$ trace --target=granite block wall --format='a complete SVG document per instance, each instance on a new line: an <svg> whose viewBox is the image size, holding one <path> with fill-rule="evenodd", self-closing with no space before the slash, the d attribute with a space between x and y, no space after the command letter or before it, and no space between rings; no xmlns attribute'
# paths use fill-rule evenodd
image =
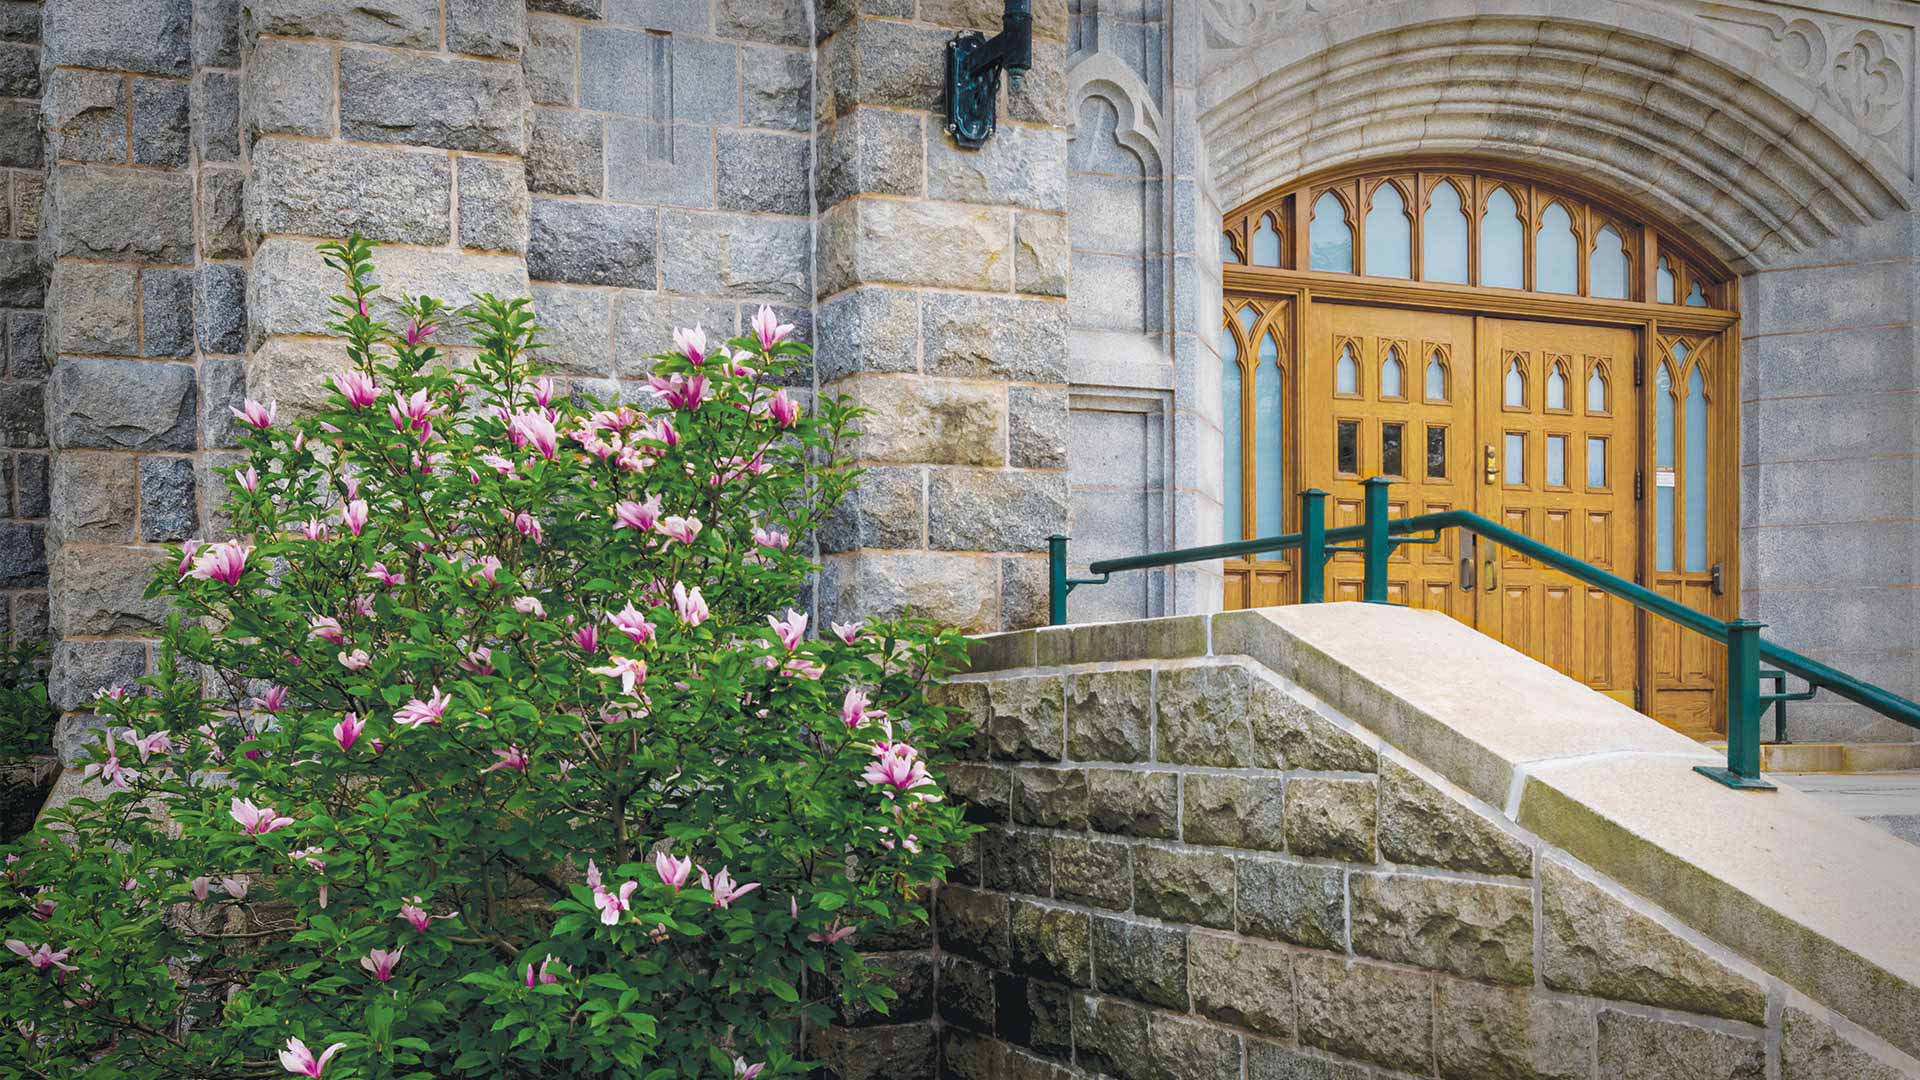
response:
<svg viewBox="0 0 1920 1080"><path fill-rule="evenodd" d="M40 3L15 1L0 5L0 636L22 641L43 639L47 631L45 528L49 510L49 477L44 411L46 360L42 350L46 269L38 258L36 241L41 228L45 153L39 134L41 86Z"/></svg>

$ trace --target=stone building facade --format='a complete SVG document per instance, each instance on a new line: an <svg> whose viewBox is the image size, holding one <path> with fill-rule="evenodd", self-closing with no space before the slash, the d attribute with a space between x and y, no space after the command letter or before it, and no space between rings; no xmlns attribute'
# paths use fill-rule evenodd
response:
<svg viewBox="0 0 1920 1080"><path fill-rule="evenodd" d="M388 291L531 293L550 335L549 362L570 381L602 390L630 387L674 323L733 329L761 302L800 325L819 351L812 384L877 410L858 454L870 471L855 503L820 537L822 612L914 609L975 631L1035 625L1045 617L1045 537L1072 531L1076 559L1219 541L1227 502L1221 395L1221 212L1299 177L1390 156L1465 155L1558 170L1658 214L1737 275L1742 300L1739 465L1740 606L1784 641L1909 696L1920 688L1920 373L1915 340L1915 7L1892 0L1678 0L1036 0L1033 71L1002 98L999 130L981 151L959 150L942 127L942 47L958 29L999 30L996 0L7 0L0 8L0 311L7 359L0 381L0 611L19 632L52 636L54 701L72 711L98 687L143 671L162 613L139 593L157 545L219 530L211 473L234 445L227 409L245 394L300 409L338 357L321 317L328 284L312 245L356 228L384 244L379 273ZM1221 570L1202 563L1075 595L1076 620L1208 611L1222 604ZM1850 738L1907 737L1856 712L1819 704L1802 710L1807 732Z"/></svg>

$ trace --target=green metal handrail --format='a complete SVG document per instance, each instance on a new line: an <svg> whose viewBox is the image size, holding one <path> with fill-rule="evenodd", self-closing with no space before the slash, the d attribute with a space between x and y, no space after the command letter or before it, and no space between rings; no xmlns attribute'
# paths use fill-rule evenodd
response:
<svg viewBox="0 0 1920 1080"><path fill-rule="evenodd" d="M1325 491L1302 491L1302 531L1278 536L1097 561L1088 566L1096 578L1072 579L1067 576L1067 536L1050 538L1050 624L1067 623L1067 596L1077 586L1106 583L1113 573L1298 549L1302 556L1301 591L1303 603L1324 602L1325 567L1331 550L1354 550L1364 555L1363 602L1387 604L1389 556L1400 544L1437 542L1442 531L1457 527L1558 570L1583 583L1709 638L1728 649L1728 763L1726 768L1699 766L1695 770L1733 788L1772 790L1760 774L1760 718L1767 708L1788 700L1806 700L1822 689L1907 725L1920 729L1920 704L1760 638L1761 623L1743 619L1721 621L1469 511L1446 511L1392 519L1388 511L1388 478L1376 477L1365 480L1365 511L1362 525L1325 529ZM1778 668L1764 676L1776 680L1776 694L1761 693L1762 659ZM1807 681L1808 691L1786 694L1782 672ZM1784 713L1777 713L1777 731L1784 739ZM1335 549L1331 545L1356 542L1359 548Z"/></svg>

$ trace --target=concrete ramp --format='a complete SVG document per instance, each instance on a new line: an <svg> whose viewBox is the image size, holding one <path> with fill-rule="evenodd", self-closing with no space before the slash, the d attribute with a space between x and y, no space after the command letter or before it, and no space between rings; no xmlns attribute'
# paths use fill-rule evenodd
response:
<svg viewBox="0 0 1920 1080"><path fill-rule="evenodd" d="M981 726L977 759L953 769L947 783L986 831L939 900L936 1001L949 1076L1229 1077L1363 1076L1619 1078L1920 1079L1920 850L1794 790L1734 792L1691 772L1713 752L1442 615L1392 607L1330 604L1000 634L974 642L972 671L942 689Z"/></svg>

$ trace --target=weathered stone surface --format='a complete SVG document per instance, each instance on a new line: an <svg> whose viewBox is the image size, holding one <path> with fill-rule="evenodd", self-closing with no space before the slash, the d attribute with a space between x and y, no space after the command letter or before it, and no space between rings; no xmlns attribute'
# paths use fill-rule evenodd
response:
<svg viewBox="0 0 1920 1080"><path fill-rule="evenodd" d="M1144 1002L1183 1011L1189 1007L1187 934L1184 930L1106 916L1094 916L1092 924L1095 984L1101 993L1120 995Z"/></svg>
<svg viewBox="0 0 1920 1080"><path fill-rule="evenodd" d="M233 162L239 157L241 141L241 81L238 75L219 72L203 72L192 85L190 97L191 130L203 162ZM142 82L136 82L134 96L136 123L135 155L138 162L178 166L186 164L189 108L181 107L175 117L167 100L150 90L143 91ZM156 84L176 88L178 84Z"/></svg>
<svg viewBox="0 0 1920 1080"><path fill-rule="evenodd" d="M821 228L821 288L829 294L863 283L887 283L944 288L1002 290L1011 284L1011 234L1006 211L1000 209L891 199L853 198L834 207L823 216ZM930 250L944 253L939 259L925 257Z"/></svg>
<svg viewBox="0 0 1920 1080"><path fill-rule="evenodd" d="M1075 761L1133 762L1146 760L1150 752L1151 672L1146 669L1110 671L1082 671L1068 676L1068 756Z"/></svg>
<svg viewBox="0 0 1920 1080"><path fill-rule="evenodd" d="M736 306L729 302L636 292L617 293L614 305L614 353L617 377L642 378L651 371L651 362L645 355L669 350L673 328L695 326L703 327L710 340L724 340L733 336L739 323Z"/></svg>
<svg viewBox="0 0 1920 1080"><path fill-rule="evenodd" d="M364 50L343 50L339 57L341 134L348 138L514 155L525 151L526 114L530 104L519 64L472 60L452 60Z"/></svg>
<svg viewBox="0 0 1920 1080"><path fill-rule="evenodd" d="M16 642L45 642L49 637L48 599L43 589L15 594L11 614L11 631Z"/></svg>
<svg viewBox="0 0 1920 1080"><path fill-rule="evenodd" d="M1134 850L1134 877L1135 907L1138 912L1170 921L1226 929L1233 929L1235 872L1233 860L1227 855L1141 845Z"/></svg>
<svg viewBox="0 0 1920 1080"><path fill-rule="evenodd" d="M1759 1023L1765 1018L1765 990L1759 983L1728 967L1647 915L1635 910L1624 897L1591 881L1557 857L1542 859L1542 973L1545 984L1555 989Z"/></svg>
<svg viewBox="0 0 1920 1080"><path fill-rule="evenodd" d="M1152 1076L1157 1080L1240 1080L1242 1054L1239 1035L1229 1030L1199 1021L1156 1011L1149 1015L1149 1045L1151 1050Z"/></svg>
<svg viewBox="0 0 1920 1080"><path fill-rule="evenodd" d="M1104 840L1073 837L1054 837L1051 845L1054 880L1054 893L1059 899L1111 910L1125 910L1133 903L1131 853L1128 845Z"/></svg>
<svg viewBox="0 0 1920 1080"><path fill-rule="evenodd" d="M1283 779L1276 777L1257 777L1190 773L1183 777L1182 814L1182 837L1187 843L1275 851L1285 848L1283 825Z"/></svg>
<svg viewBox="0 0 1920 1080"><path fill-rule="evenodd" d="M245 70L244 119L250 137L278 133L324 137L332 134L335 111L335 77L332 48L320 44L266 38L256 44L252 61Z"/></svg>
<svg viewBox="0 0 1920 1080"><path fill-rule="evenodd" d="M1156 688L1156 759L1177 764L1243 767L1250 761L1247 721L1248 672L1238 665L1204 665L1163 669L1158 673Z"/></svg>
<svg viewBox="0 0 1920 1080"><path fill-rule="evenodd" d="M853 1002L837 1001L838 1022L843 1025L857 1027L914 1022L927 1019L933 1012L934 981L933 955L925 950L877 954L869 953L867 957L875 982L896 994L886 1013L869 1007L863 998Z"/></svg>
<svg viewBox="0 0 1920 1080"><path fill-rule="evenodd" d="M808 221L671 212L663 219L663 278L665 287L675 291L705 295L777 298L795 304L810 303L812 227Z"/></svg>
<svg viewBox="0 0 1920 1080"><path fill-rule="evenodd" d="M462 248L525 253L528 241L531 209L524 166L518 162L506 162L473 157L461 157L458 169L459 237Z"/></svg>
<svg viewBox="0 0 1920 1080"><path fill-rule="evenodd" d="M1373 772L1377 766L1377 751L1353 732L1344 729L1280 687L1262 678L1254 678L1251 685L1248 714L1252 737L1254 764L1270 768L1336 772Z"/></svg>
<svg viewBox="0 0 1920 1080"><path fill-rule="evenodd" d="M131 683L145 673L145 647L137 642L61 641L54 646L49 677L49 699L56 708L66 712L77 709L90 700L98 690ZM0 543L0 553L8 549Z"/></svg>
<svg viewBox="0 0 1920 1080"><path fill-rule="evenodd" d="M64 262L56 264L48 294L49 315L46 329L54 352L63 353L134 355L138 350L136 313L137 273L131 268Z"/></svg>
<svg viewBox="0 0 1920 1080"><path fill-rule="evenodd" d="M255 238L276 233L341 238L356 230L374 240L431 245L445 244L450 236L451 170L446 156L278 138L261 139L252 150L252 175L245 188L248 230Z"/></svg>
<svg viewBox="0 0 1920 1080"><path fill-rule="evenodd" d="M1075 997L1073 1019L1073 1032L1077 1061L1086 1069L1125 1080L1141 1080L1148 1075L1148 1010L1120 999L1081 994Z"/></svg>
<svg viewBox="0 0 1920 1080"><path fill-rule="evenodd" d="M722 130L716 134L714 150L720 209L806 216L812 206L808 184L812 153L811 141L803 137L770 133Z"/></svg>
<svg viewBox="0 0 1920 1080"><path fill-rule="evenodd" d="M1066 207L1066 141L1064 131L1003 125L981 150L962 149L942 130L935 128L927 141L927 190L931 198L961 202L1015 206L1029 210L1064 211Z"/></svg>
<svg viewBox="0 0 1920 1080"><path fill-rule="evenodd" d="M16 44L0 44L0 97L38 99L41 94L41 85L38 50L26 45Z"/></svg>
<svg viewBox="0 0 1920 1080"><path fill-rule="evenodd" d="M922 546L925 526L923 469L881 466L867 470L856 488L832 513L818 534L824 552L841 552L864 548L916 548Z"/></svg>
<svg viewBox="0 0 1920 1080"><path fill-rule="evenodd" d="M1214 1019L1271 1035L1292 1036L1294 1029L1292 964L1289 952L1280 947L1220 934L1197 931L1189 936L1190 987L1195 1011Z"/></svg>
<svg viewBox="0 0 1920 1080"><path fill-rule="evenodd" d="M585 19L601 19L604 14L604 0L528 0L528 11L545 12L563 15L570 15Z"/></svg>
<svg viewBox="0 0 1920 1080"><path fill-rule="evenodd" d="M526 3L522 0L445 0L447 46L451 51L478 56L512 59L519 56L526 37Z"/></svg>
<svg viewBox="0 0 1920 1080"><path fill-rule="evenodd" d="M36 382L0 383L0 447L13 448L37 448L46 446L44 384Z"/></svg>
<svg viewBox="0 0 1920 1080"><path fill-rule="evenodd" d="M60 773L60 760L50 754L0 763L0 844L9 844L29 831Z"/></svg>
<svg viewBox="0 0 1920 1080"><path fill-rule="evenodd" d="M1341 869L1302 863L1290 859L1249 857L1235 860L1237 878L1238 928L1242 933L1283 940L1310 947L1343 951L1346 945L1346 892Z"/></svg>
<svg viewBox="0 0 1920 1080"><path fill-rule="evenodd" d="M93 714L68 714L55 722L53 733L53 748L60 762L69 769L77 768L91 760L111 723L108 718ZM57 802L57 791L49 800Z"/></svg>
<svg viewBox="0 0 1920 1080"><path fill-rule="evenodd" d="M987 557L946 553L888 552L864 554L857 559L838 556L827 559L821 590L825 618L867 617L886 618L911 613L970 633L998 628L998 587L993 561Z"/></svg>
<svg viewBox="0 0 1920 1080"><path fill-rule="evenodd" d="M14 454L14 517L28 519L49 517L50 465L50 454Z"/></svg>
<svg viewBox="0 0 1920 1080"><path fill-rule="evenodd" d="M1010 819L1012 771L1002 766L965 762L948 765L941 773L947 796L963 808L968 821L979 823L1005 822Z"/></svg>
<svg viewBox="0 0 1920 1080"><path fill-rule="evenodd" d="M229 410L242 405L246 395L245 360L204 358L200 365L200 393L202 405L201 432L201 446L208 449L221 449L238 447L243 426Z"/></svg>
<svg viewBox="0 0 1920 1080"><path fill-rule="evenodd" d="M140 488L139 511L141 540L151 544L185 539L197 532L197 506L193 462L183 458L142 457L139 468Z"/></svg>
<svg viewBox="0 0 1920 1080"><path fill-rule="evenodd" d="M1298 777L1288 783L1286 825L1288 850L1295 855L1316 855L1363 863L1374 862L1377 798L1374 780Z"/></svg>
<svg viewBox="0 0 1920 1080"><path fill-rule="evenodd" d="M75 165L58 167L52 192L48 233L54 256L159 263L184 263L192 257L193 193L191 176L180 174L105 169L97 166Z"/></svg>
<svg viewBox="0 0 1920 1080"><path fill-rule="evenodd" d="M1315 1056L1313 1052L1298 1049L1292 1046L1250 1038L1246 1042L1248 1080L1370 1080L1371 1074L1362 1066L1334 1058Z"/></svg>
<svg viewBox="0 0 1920 1080"><path fill-rule="evenodd" d="M708 125L684 124L667 125L618 115L607 117L606 162L607 196L614 201L709 209L714 208L714 131Z"/></svg>
<svg viewBox="0 0 1920 1080"><path fill-rule="evenodd" d="M778 0L714 0L714 29L719 36L800 47L812 44L806 5Z"/></svg>
<svg viewBox="0 0 1920 1080"><path fill-rule="evenodd" d="M780 48L749 47L741 49L742 119L748 126L808 132L812 115L812 71L806 52Z"/></svg>
<svg viewBox="0 0 1920 1080"><path fill-rule="evenodd" d="M1031 1049L1037 1053L1066 1059L1072 1057L1070 992L1067 987L1010 974L997 974L995 1032L1006 1042Z"/></svg>
<svg viewBox="0 0 1920 1080"><path fill-rule="evenodd" d="M458 309L483 292L499 296L525 296L529 291L525 264L517 257L397 247L382 250L371 278L383 288L368 303L372 317L398 326L406 320L397 313L401 297L427 293ZM273 334L328 334L327 325L333 318L327 297L337 290L338 272L327 268L311 241L276 236L263 242L254 254L248 296L249 337L257 342ZM461 326L446 326L436 338L443 347L473 343L471 333Z"/></svg>
<svg viewBox="0 0 1920 1080"><path fill-rule="evenodd" d="M1016 215L1015 244L1015 287L1019 293L1059 297L1067 296L1071 252L1066 216L1062 214L1021 213Z"/></svg>
<svg viewBox="0 0 1920 1080"><path fill-rule="evenodd" d="M537 108L533 110L533 120L525 161L529 188L534 192L567 195L602 195L605 185L604 147L605 136L603 119L597 115L576 110Z"/></svg>
<svg viewBox="0 0 1920 1080"><path fill-rule="evenodd" d="M239 40L241 0L197 0L193 21L192 60L194 67L238 67L242 60Z"/></svg>
<svg viewBox="0 0 1920 1080"><path fill-rule="evenodd" d="M200 254L210 259L242 258L246 255L244 224L244 175L235 170L203 169L199 181L200 231Z"/></svg>
<svg viewBox="0 0 1920 1080"><path fill-rule="evenodd" d="M996 1013L995 982L992 971L965 957L950 954L942 956L938 994L939 1010L944 1023L985 1033L992 1032Z"/></svg>
<svg viewBox="0 0 1920 1080"><path fill-rule="evenodd" d="M1435 1041L1440 1075L1447 1080L1586 1080L1591 1074L1594 1050L1594 1030L1585 1005L1541 996L1526 990L1504 989L1440 978L1437 985Z"/></svg>
<svg viewBox="0 0 1920 1080"><path fill-rule="evenodd" d="M1088 769L1090 804L1090 826L1097 831L1149 838L1177 839L1178 777L1175 773L1108 769ZM1079 757L1070 751L1070 757Z"/></svg>
<svg viewBox="0 0 1920 1080"><path fill-rule="evenodd" d="M437 48L439 0L367 0L344 6L332 0L251 0L244 6L245 30L253 34L318 38L417 48Z"/></svg>
<svg viewBox="0 0 1920 1080"><path fill-rule="evenodd" d="M1761 1080L1766 1074L1765 1053L1761 1041L1686 1023L1652 1019L1611 1009L1598 1011L1598 1054L1599 1076L1633 1077L1637 1080Z"/></svg>
<svg viewBox="0 0 1920 1080"><path fill-rule="evenodd" d="M983 882L987 887L1042 897L1053 896L1053 839L1041 832L1000 827L987 830L981 836Z"/></svg>
<svg viewBox="0 0 1920 1080"><path fill-rule="evenodd" d="M330 379L348 368L343 349L339 342L301 339L273 338L264 343L245 360L247 394L258 400L275 401L285 415L312 416L327 406ZM244 434L244 427L235 433Z"/></svg>
<svg viewBox="0 0 1920 1080"><path fill-rule="evenodd" d="M43 63L46 67L78 67L161 75L187 75L191 69L192 0L51 0L42 6L41 39L45 44Z"/></svg>
<svg viewBox="0 0 1920 1080"><path fill-rule="evenodd" d="M1878 1058L1840 1033L1833 1025L1806 1010L1788 1004L1782 1012L1779 1049L1780 1080L1910 1080L1916 1073L1898 1068Z"/></svg>
<svg viewBox="0 0 1920 1080"><path fill-rule="evenodd" d="M1066 529L1068 518L1068 494L1066 476L1059 474L963 470L932 470L928 491L928 541L935 550L1046 552L1048 536Z"/></svg>
<svg viewBox="0 0 1920 1080"><path fill-rule="evenodd" d="M122 77L106 72L64 69L51 72L43 99L44 121L51 151L59 160L89 162L125 162L128 154L128 107Z"/></svg>
<svg viewBox="0 0 1920 1080"><path fill-rule="evenodd" d="M1492 821L1391 760L1380 761L1381 780L1379 838L1381 854L1387 861L1522 877L1531 876L1532 852L1525 842L1501 829Z"/></svg>
<svg viewBox="0 0 1920 1080"><path fill-rule="evenodd" d="M535 16L527 19L528 43L522 65L531 101L543 105L568 105L573 104L580 57L580 40L576 25L562 19Z"/></svg>
<svg viewBox="0 0 1920 1080"><path fill-rule="evenodd" d="M948 886L939 892L937 925L940 946L943 950L967 955L994 967L1006 968L1011 959L1009 936L1009 902L1007 897L999 893L954 886Z"/></svg>
<svg viewBox="0 0 1920 1080"><path fill-rule="evenodd" d="M861 107L841 117L825 128L819 141L816 195L823 210L860 194L919 195L923 193L924 117L920 114Z"/></svg>
<svg viewBox="0 0 1920 1080"><path fill-rule="evenodd" d="M7 320L7 349L9 357L9 372L14 379L43 379L49 370L44 352L44 317L40 311L16 311L9 313Z"/></svg>
<svg viewBox="0 0 1920 1080"><path fill-rule="evenodd" d="M1353 873L1349 878L1352 947L1358 953L1485 981L1532 984L1534 973L1532 957L1533 929L1531 888L1402 874Z"/></svg>
<svg viewBox="0 0 1920 1080"><path fill-rule="evenodd" d="M1059 761L1063 750L1062 728L1063 720L1064 680L1058 676L997 680L990 685L991 717L989 723L989 737L995 758L1021 760Z"/></svg>
<svg viewBox="0 0 1920 1080"><path fill-rule="evenodd" d="M656 210L535 198L527 260L529 275L536 280L651 288L656 287L655 250Z"/></svg>
<svg viewBox="0 0 1920 1080"><path fill-rule="evenodd" d="M71 451L52 456L50 478L52 500L48 534L56 547L75 542L101 545L130 543L134 535L133 510L137 503L135 458L118 453Z"/></svg>
<svg viewBox="0 0 1920 1080"><path fill-rule="evenodd" d="M915 371L918 363L918 295L912 291L883 288L859 288L836 297L821 306L819 312L818 371L823 384L858 371Z"/></svg>
<svg viewBox="0 0 1920 1080"><path fill-rule="evenodd" d="M1083 988L1091 986L1091 923L1088 914L1026 901L1013 901L1009 912L1012 950L1012 969L1015 973Z"/></svg>
<svg viewBox="0 0 1920 1080"><path fill-rule="evenodd" d="M194 450L195 384L193 369L188 365L147 361L66 358L56 365L48 383L49 434L57 448L111 448L145 450Z"/></svg>
<svg viewBox="0 0 1920 1080"><path fill-rule="evenodd" d="M1004 396L997 388L912 377L868 377L840 388L886 422L865 425L855 443L855 452L862 461L877 463L983 465L991 466L1003 463Z"/></svg>
<svg viewBox="0 0 1920 1080"><path fill-rule="evenodd" d="M194 344L194 272L187 269L148 268L141 272L141 354L148 357L175 358L190 355Z"/></svg>
<svg viewBox="0 0 1920 1080"><path fill-rule="evenodd" d="M10 521L0 521L0 588L16 589L41 587L47 584L48 568L46 545L46 529L44 525Z"/></svg>
<svg viewBox="0 0 1920 1080"><path fill-rule="evenodd" d="M1433 1035L1432 976L1359 961L1350 963L1342 958L1307 954L1295 957L1298 1036L1301 1043L1407 1072L1426 1073L1431 1068Z"/></svg>
<svg viewBox="0 0 1920 1080"><path fill-rule="evenodd" d="M244 266L203 263L196 276L192 307L201 347L206 353L235 354L244 351L246 320L246 272Z"/></svg>
<svg viewBox="0 0 1920 1080"><path fill-rule="evenodd" d="M1013 772L1013 814L1015 823L1039 827L1084 830L1088 823L1089 801L1087 774L1083 769L1021 768Z"/></svg>
<svg viewBox="0 0 1920 1080"><path fill-rule="evenodd" d="M39 110L34 102L14 99L0 100L0 166L39 170L43 161L43 142L38 133L38 120Z"/></svg>
<svg viewBox="0 0 1920 1080"><path fill-rule="evenodd" d="M857 1028L829 1027L815 1030L811 1044L812 1056L827 1064L838 1080L933 1080L937 1070L936 1042L932 1026L924 1022Z"/></svg>
<svg viewBox="0 0 1920 1080"><path fill-rule="evenodd" d="M43 210L44 174L37 173L15 173L13 177L13 234L23 240L33 240L39 235Z"/></svg>
<svg viewBox="0 0 1920 1080"><path fill-rule="evenodd" d="M1037 554L1004 555L997 559L1001 579L1000 602L1000 626L1007 629L1030 628L1047 625L1048 587L1046 556Z"/></svg>
<svg viewBox="0 0 1920 1080"><path fill-rule="evenodd" d="M164 554L147 548L62 546L50 562L49 591L53 631L63 637L89 637L131 635L155 636L164 628L171 601L165 595L146 599L142 595L151 578L157 555Z"/></svg>
<svg viewBox="0 0 1920 1080"><path fill-rule="evenodd" d="M823 56L823 69L820 79L824 113L838 116L858 104L902 109L938 111L943 82L944 43L951 35L935 28L867 18L851 27L852 32L836 38Z"/></svg>
<svg viewBox="0 0 1920 1080"><path fill-rule="evenodd" d="M962 378L995 379L1021 382L1065 382L1067 378L1067 312L1063 305L1042 300L957 294L929 293L922 298L921 310L926 369L929 373Z"/></svg>
<svg viewBox="0 0 1920 1080"><path fill-rule="evenodd" d="M0 306L31 308L40 307L47 288L47 280L36 258L35 245L30 242L0 242Z"/></svg>
<svg viewBox="0 0 1920 1080"><path fill-rule="evenodd" d="M1033 387L1015 386L1008 389L1009 441L1009 462L1017 468L1062 469L1068 467L1067 436L1069 417L1069 395L1066 387Z"/></svg>

